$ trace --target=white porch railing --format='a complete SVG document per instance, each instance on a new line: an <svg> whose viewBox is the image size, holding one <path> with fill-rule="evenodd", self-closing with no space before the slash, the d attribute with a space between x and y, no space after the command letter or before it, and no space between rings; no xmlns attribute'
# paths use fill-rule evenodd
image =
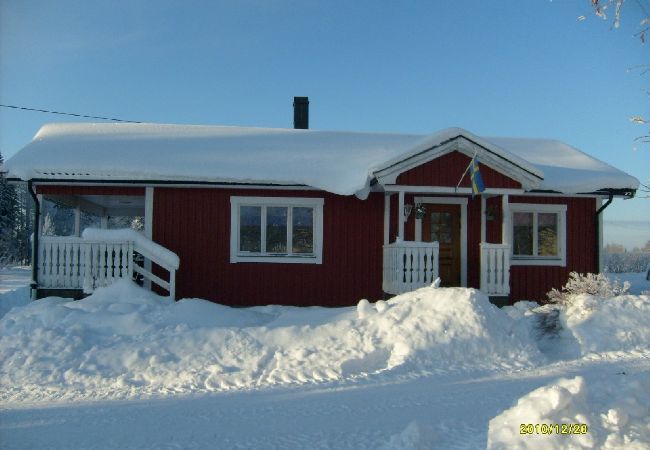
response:
<svg viewBox="0 0 650 450"><path fill-rule="evenodd" d="M143 237L133 240L93 239L74 237L62 237L40 236L39 243L38 287L45 289L79 289L86 293L92 293L96 288L106 286L121 278L131 279L136 272L169 292L170 297L175 298L175 273L178 268L178 262L159 256L170 251ZM140 254L145 260L149 260L169 272L169 281L164 280L134 262L135 254ZM165 251L157 251L158 248Z"/></svg>
<svg viewBox="0 0 650 450"><path fill-rule="evenodd" d="M489 295L500 295L504 296L509 295L510 291L509 275L510 267L510 246L506 244L500 244L480 243L481 255L480 290Z"/></svg>
<svg viewBox="0 0 650 450"><path fill-rule="evenodd" d="M431 243L407 241L388 244L383 246L383 280L382 287L384 292L391 294L399 294L432 284L438 276L439 268L439 246L437 242Z"/></svg>

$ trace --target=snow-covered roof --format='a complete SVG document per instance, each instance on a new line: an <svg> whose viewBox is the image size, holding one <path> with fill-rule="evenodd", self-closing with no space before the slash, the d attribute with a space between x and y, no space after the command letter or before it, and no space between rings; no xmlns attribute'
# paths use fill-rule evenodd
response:
<svg viewBox="0 0 650 450"><path fill-rule="evenodd" d="M566 193L584 193L595 192L602 189L625 190L636 190L640 184L636 178L573 147L558 140L543 139L487 137L484 139L509 152L514 153L539 169L544 174L544 178L537 189L555 191Z"/></svg>
<svg viewBox="0 0 650 450"><path fill-rule="evenodd" d="M538 139L482 138L462 129L450 128L427 136L419 135L216 126L106 123L74 123L70 124L49 124L42 127L30 143L4 164L12 176L22 179L155 181L304 185L338 194L349 195L366 190L375 173L396 162L448 140L463 137L538 178L538 185L533 188L567 193L592 192L601 189L637 189L638 180L576 149L558 141Z"/></svg>

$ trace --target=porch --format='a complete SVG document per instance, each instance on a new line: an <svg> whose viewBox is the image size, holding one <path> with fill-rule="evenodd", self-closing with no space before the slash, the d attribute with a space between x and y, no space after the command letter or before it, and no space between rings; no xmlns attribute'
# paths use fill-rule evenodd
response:
<svg viewBox="0 0 650 450"><path fill-rule="evenodd" d="M480 197L470 198L468 189L435 191L425 187L393 186L385 193L384 220L383 277L382 289L386 294L395 295L430 285L440 276L443 286L475 286L494 300L498 298L507 299L510 293L511 246L508 242L508 192L490 192ZM498 242L488 242L488 221L493 219L494 211L488 207L488 198L490 205L499 202L500 223L491 225L499 228ZM472 272L472 279L468 282L468 272ZM489 236L496 241L493 231ZM480 240L473 238L480 235ZM476 230L480 225L480 233Z"/></svg>
<svg viewBox="0 0 650 450"><path fill-rule="evenodd" d="M146 288L167 293L169 297L174 298L176 289L176 272L179 266L178 255L152 241L152 218L153 188L124 188L43 186L38 188L37 224L33 242L34 249L33 296L37 298L53 295L76 298L80 298L119 279L132 279Z"/></svg>

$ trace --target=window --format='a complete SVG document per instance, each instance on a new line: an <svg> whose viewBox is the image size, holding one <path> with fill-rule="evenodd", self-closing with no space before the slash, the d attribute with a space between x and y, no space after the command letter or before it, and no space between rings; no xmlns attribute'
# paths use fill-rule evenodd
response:
<svg viewBox="0 0 650 450"><path fill-rule="evenodd" d="M566 205L526 204L510 203L512 229L511 233L512 253L512 265L553 265L566 266Z"/></svg>
<svg viewBox="0 0 650 450"><path fill-rule="evenodd" d="M315 264L322 264L322 247L323 209L324 199L318 198L263 197L231 197L231 243L230 262L245 262L310 263Z"/></svg>

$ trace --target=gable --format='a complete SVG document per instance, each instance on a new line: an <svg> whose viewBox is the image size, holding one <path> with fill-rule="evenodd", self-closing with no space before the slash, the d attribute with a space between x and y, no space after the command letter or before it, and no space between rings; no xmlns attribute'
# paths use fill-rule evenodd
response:
<svg viewBox="0 0 650 450"><path fill-rule="evenodd" d="M454 151L417 166L398 175L395 183L400 185L423 186L436 186L455 187L460 180L463 173L472 159L463 153ZM522 187L521 183L514 179L492 168L481 162L479 157L479 168L485 187L490 188L521 189ZM461 182L460 187L470 187L470 177L467 173Z"/></svg>
<svg viewBox="0 0 650 450"><path fill-rule="evenodd" d="M450 129L443 135L444 140L438 139L425 141L411 152L389 162L382 167L374 171L375 178L379 184L384 185L398 184L398 176L453 153L465 156L467 162L456 175L456 165L462 165L462 160L457 156L441 163L439 174L430 169L415 170L418 175L408 175L406 179L422 177L421 181L427 181L426 172L435 177L457 177L455 181L445 178L445 183L441 186L456 186L471 159L476 155L482 167L489 168L511 181L501 179L495 174L490 174L491 180L499 184L510 185L512 181L516 182L519 188L530 190L537 188L543 179L543 174L523 160L478 138L455 129ZM423 186L437 186L428 182ZM433 169L438 164L434 162Z"/></svg>

